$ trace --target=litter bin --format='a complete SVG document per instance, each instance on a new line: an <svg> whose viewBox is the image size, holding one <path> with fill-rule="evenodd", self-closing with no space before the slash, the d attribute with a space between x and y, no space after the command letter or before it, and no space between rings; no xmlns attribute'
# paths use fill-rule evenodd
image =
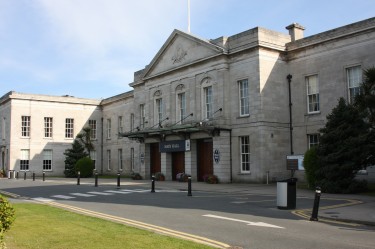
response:
<svg viewBox="0 0 375 249"><path fill-rule="evenodd" d="M290 178L288 179L282 180L277 182L277 207L280 209L295 209L296 207L296 186L297 178Z"/></svg>

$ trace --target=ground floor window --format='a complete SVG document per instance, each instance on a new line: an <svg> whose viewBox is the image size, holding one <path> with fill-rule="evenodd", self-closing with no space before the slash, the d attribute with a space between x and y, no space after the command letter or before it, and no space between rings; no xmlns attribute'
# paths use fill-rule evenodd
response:
<svg viewBox="0 0 375 249"><path fill-rule="evenodd" d="M23 149L21 150L20 165L20 169L21 171L25 171L29 170L29 165L30 151L27 149Z"/></svg>
<svg viewBox="0 0 375 249"><path fill-rule="evenodd" d="M52 169L52 150L46 149L47 150L43 150L43 170L47 171L51 171Z"/></svg>
<svg viewBox="0 0 375 249"><path fill-rule="evenodd" d="M249 136L244 136L240 137L240 149L241 157L240 155L241 161L241 173L250 173L250 141Z"/></svg>
<svg viewBox="0 0 375 249"><path fill-rule="evenodd" d="M107 150L107 170L110 171L111 169L111 150Z"/></svg>
<svg viewBox="0 0 375 249"><path fill-rule="evenodd" d="M309 149L318 145L319 143L319 134L310 134L308 135Z"/></svg>

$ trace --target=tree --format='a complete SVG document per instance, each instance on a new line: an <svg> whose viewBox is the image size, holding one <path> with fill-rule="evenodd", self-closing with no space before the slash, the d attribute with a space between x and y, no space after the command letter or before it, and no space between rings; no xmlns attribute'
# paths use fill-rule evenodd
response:
<svg viewBox="0 0 375 249"><path fill-rule="evenodd" d="M83 158L88 156L88 154L85 150L85 149L80 142L76 139L73 142L72 147L71 149L67 149L64 154L66 156L65 163L65 169L64 173L66 177L76 177L77 173L75 167L76 164L79 159Z"/></svg>
<svg viewBox="0 0 375 249"><path fill-rule="evenodd" d="M77 135L76 139L78 139L80 143L84 146L87 151L89 156L91 151L94 150L94 146L91 140L91 128L89 127L84 127L81 132Z"/></svg>
<svg viewBox="0 0 375 249"><path fill-rule="evenodd" d="M319 146L317 152L319 168L315 171L316 182L322 189L323 191L335 193L340 192L355 192L358 183L353 180L358 170L363 168L364 158L368 158L368 139L369 125L364 120L365 117L363 112L359 112L354 106L346 103L344 98L340 98L338 104L327 117L327 122L324 128L320 129L321 136Z"/></svg>
<svg viewBox="0 0 375 249"><path fill-rule="evenodd" d="M93 174L94 164L92 160L88 157L86 157L79 159L76 163L75 168L76 172L80 171L80 176L83 177L91 177Z"/></svg>

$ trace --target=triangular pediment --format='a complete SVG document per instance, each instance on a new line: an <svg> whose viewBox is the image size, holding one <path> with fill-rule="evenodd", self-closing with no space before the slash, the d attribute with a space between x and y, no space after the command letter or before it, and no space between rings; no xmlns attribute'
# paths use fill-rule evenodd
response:
<svg viewBox="0 0 375 249"><path fill-rule="evenodd" d="M145 73L143 78L148 78L162 74L170 71L176 69L199 62L206 60L218 55L223 54L224 48L218 46L207 41L178 30L174 30L162 47L153 59L146 69Z"/></svg>

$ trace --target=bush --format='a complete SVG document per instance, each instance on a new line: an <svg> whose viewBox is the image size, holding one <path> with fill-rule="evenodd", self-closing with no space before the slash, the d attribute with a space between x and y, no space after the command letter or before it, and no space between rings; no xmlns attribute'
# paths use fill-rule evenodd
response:
<svg viewBox="0 0 375 249"><path fill-rule="evenodd" d="M213 175L209 174L211 175L206 175L203 177L204 181L205 182L211 184L217 184L219 181L217 176L215 175Z"/></svg>
<svg viewBox="0 0 375 249"><path fill-rule="evenodd" d="M305 177L309 188L312 189L316 187L316 174L318 169L319 169L317 153L316 152L316 147L313 147L308 150L305 152L303 163L305 171Z"/></svg>
<svg viewBox="0 0 375 249"><path fill-rule="evenodd" d="M164 181L165 179L165 177L163 173L159 172L155 173L155 177L154 175L156 181Z"/></svg>
<svg viewBox="0 0 375 249"><path fill-rule="evenodd" d="M80 176L84 178L87 177L91 177L93 174L94 165L92 160L88 157L85 157L78 160L75 166L75 170L78 174L78 171L80 171Z"/></svg>
<svg viewBox="0 0 375 249"><path fill-rule="evenodd" d="M131 175L131 178L134 180L142 180L142 176L138 173L134 173L134 171Z"/></svg>
<svg viewBox="0 0 375 249"><path fill-rule="evenodd" d="M13 208L5 198L0 195L0 248L7 248L5 247L4 236L4 232L8 230L9 230L10 227L14 219L15 212Z"/></svg>

